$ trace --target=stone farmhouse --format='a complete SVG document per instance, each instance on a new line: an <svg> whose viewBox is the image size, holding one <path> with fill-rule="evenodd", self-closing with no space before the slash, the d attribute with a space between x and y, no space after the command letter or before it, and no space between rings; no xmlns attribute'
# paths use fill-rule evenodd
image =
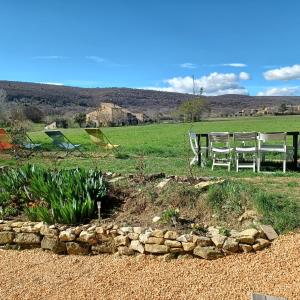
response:
<svg viewBox="0 0 300 300"><path fill-rule="evenodd" d="M135 125L150 122L151 120L146 114L142 113L134 113L130 111L115 104L106 102L108 103L101 103L99 107L94 111L91 112L86 115L86 123L91 124L96 127L117 126L131 125Z"/></svg>

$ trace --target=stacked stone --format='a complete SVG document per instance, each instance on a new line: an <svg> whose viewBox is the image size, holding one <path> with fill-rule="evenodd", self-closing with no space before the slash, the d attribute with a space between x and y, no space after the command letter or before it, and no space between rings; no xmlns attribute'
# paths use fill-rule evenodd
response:
<svg viewBox="0 0 300 300"><path fill-rule="evenodd" d="M239 232L232 230L229 236L225 236L221 234L219 228L213 227L209 227L206 236L201 236L193 234L180 234L175 231L128 226L126 227L120 227L115 224L105 224L101 226L90 224L72 227L63 225L47 225L41 222L23 222L1 221L0 228L0 246L14 248L40 248L51 251L58 254L72 254L76 255L99 254L105 253L123 255L133 255L138 253L142 254L169 255L173 257L197 257L205 259L216 259L234 253L259 251L269 246L271 242L279 236L270 225L261 225L257 228L252 228Z"/></svg>

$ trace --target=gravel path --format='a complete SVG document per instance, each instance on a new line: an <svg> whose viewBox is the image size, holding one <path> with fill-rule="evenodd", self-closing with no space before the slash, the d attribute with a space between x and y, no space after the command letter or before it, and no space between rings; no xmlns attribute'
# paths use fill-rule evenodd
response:
<svg viewBox="0 0 300 300"><path fill-rule="evenodd" d="M155 258L141 256L137 257L125 257L119 258L105 255L85 257L73 256L60 256L38 250L15 251L11 250L0 250L0 299L23 299L103 299L107 300L114 299L170 299L174 300L179 299L230 299L250 299L250 292L254 291L269 294L286 297L290 299L300 299L300 233L280 237L270 249L254 254L243 254L231 256L214 261L206 261L198 259L174 260L170 262L165 262Z"/></svg>

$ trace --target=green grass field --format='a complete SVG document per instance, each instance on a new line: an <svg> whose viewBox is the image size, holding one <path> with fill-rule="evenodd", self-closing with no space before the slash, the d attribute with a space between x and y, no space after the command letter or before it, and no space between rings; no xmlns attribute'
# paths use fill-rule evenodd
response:
<svg viewBox="0 0 300 300"><path fill-rule="evenodd" d="M75 128L63 130L65 134L72 142L81 144L88 156L90 152L97 152L105 157L96 159L87 158L72 157L55 161L51 157L51 152L45 159L38 156L29 159L32 162L50 165L57 164L62 167L70 167L79 166L88 167L97 166L105 171L111 171L123 173L130 173L137 172L141 164L145 164L144 172L164 172L168 174L189 174L188 161L192 154L189 146L187 132L190 130L201 133L215 131L259 131L263 132L274 131L300 131L300 116L282 116L273 117L239 118L222 120L204 121L196 123L164 124L157 124L141 126L135 126L108 128L103 128L104 133L108 136L112 143L120 145L119 151L129 157L125 159L115 158L115 155L106 155L94 145L90 141L88 136L83 129ZM42 127L35 126L30 135L34 142L42 143L45 149L51 150L51 140L42 132ZM225 175L228 173L222 169L211 172L208 168L203 169L194 166L193 170L195 175ZM9 159L6 157L0 157L0 161L1 165L6 164L13 165L17 163L14 159ZM238 176L253 176L251 172L244 170ZM286 176L297 176L298 174L294 172L288 172ZM237 176L233 170L229 176ZM291 145L291 139L287 142Z"/></svg>

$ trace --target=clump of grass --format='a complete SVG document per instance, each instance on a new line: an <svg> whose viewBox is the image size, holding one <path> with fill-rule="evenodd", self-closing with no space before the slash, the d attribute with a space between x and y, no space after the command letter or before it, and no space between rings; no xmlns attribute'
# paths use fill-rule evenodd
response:
<svg viewBox="0 0 300 300"><path fill-rule="evenodd" d="M257 211L263 215L263 222L267 224L271 224L279 232L291 231L296 228L300 227L300 205L294 200L283 195L264 192L259 192L261 193L257 193L253 200Z"/></svg>
<svg viewBox="0 0 300 300"><path fill-rule="evenodd" d="M292 182L288 182L287 185L289 187L298 187L299 185L299 183L295 181L290 181Z"/></svg>

